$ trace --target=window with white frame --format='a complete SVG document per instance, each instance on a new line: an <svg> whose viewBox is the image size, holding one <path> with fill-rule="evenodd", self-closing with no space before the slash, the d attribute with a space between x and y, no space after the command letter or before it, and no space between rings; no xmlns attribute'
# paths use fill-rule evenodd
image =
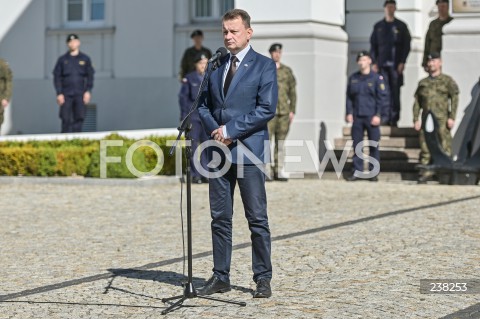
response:
<svg viewBox="0 0 480 319"><path fill-rule="evenodd" d="M105 16L105 0L65 0L65 9L66 23L69 24L81 25L84 24L100 24L104 22Z"/></svg>
<svg viewBox="0 0 480 319"><path fill-rule="evenodd" d="M223 16L224 13L234 8L234 0L193 0L193 16L194 20L208 20L217 19Z"/></svg>

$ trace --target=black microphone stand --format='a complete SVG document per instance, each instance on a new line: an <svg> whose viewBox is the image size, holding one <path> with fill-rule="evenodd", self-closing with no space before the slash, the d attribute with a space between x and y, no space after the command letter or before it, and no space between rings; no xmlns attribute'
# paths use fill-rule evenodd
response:
<svg viewBox="0 0 480 319"><path fill-rule="evenodd" d="M179 133L175 142L170 150L169 155L172 156L177 144L183 133L185 133L185 138L187 141L185 149L186 156L186 160L187 210L187 228L188 268L188 280L185 286L183 294L176 296L162 299L162 302L166 302L179 299L177 301L161 312L162 316L181 307L184 301L188 299L199 298L243 306L247 306L245 302L240 302L220 299L207 296L198 296L192 281L193 276L192 265L192 226L191 203L191 171L190 164L192 155L191 144L187 142L192 140L190 134L191 129L190 116L197 108L204 89L212 72L219 66L219 60L208 63L205 75L196 98L189 112L182 121L179 127L178 126Z"/></svg>

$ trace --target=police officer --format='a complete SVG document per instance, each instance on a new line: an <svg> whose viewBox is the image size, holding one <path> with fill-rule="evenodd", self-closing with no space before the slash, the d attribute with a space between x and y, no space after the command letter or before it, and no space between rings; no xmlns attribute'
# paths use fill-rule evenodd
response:
<svg viewBox="0 0 480 319"><path fill-rule="evenodd" d="M443 149L447 154L451 155L451 147L452 139L450 131L454 127L458 103L459 88L455 81L449 76L442 73L442 62L440 53L436 52L432 52L427 57L427 64L429 76L421 80L419 83L414 96L415 100L413 108L413 112L414 126L415 130L420 131L419 137L421 149L420 158L420 163L424 165L429 165L431 158L429 150L426 144L423 130L421 130L422 122L425 118L427 111L431 110L437 119L439 126L439 138ZM418 180L419 183L426 183L429 178L433 175L431 171L423 171ZM420 110L422 116L420 119Z"/></svg>
<svg viewBox="0 0 480 319"><path fill-rule="evenodd" d="M54 79L54 84L57 95L57 102L60 107L59 115L62 121L61 133L74 132L81 132L86 110L85 104L89 104L91 97L91 91L93 87L94 75L94 70L90 58L79 50L81 44L78 35L74 34L68 34L66 42L70 51L59 57L53 71Z"/></svg>
<svg viewBox="0 0 480 319"><path fill-rule="evenodd" d="M187 74L196 70L195 65L194 59L200 54L204 54L209 60L212 55L211 50L203 46L203 42L204 38L203 32L200 30L194 30L191 34L191 38L193 42L193 46L185 50L181 62L180 79L183 80Z"/></svg>
<svg viewBox="0 0 480 319"><path fill-rule="evenodd" d="M438 17L430 22L428 30L426 34L425 41L424 55L423 58L422 65L428 73L428 68L427 64L428 60L428 54L432 52L437 52L441 54L442 44L443 26L447 24L454 19L449 15L449 0L437 0L436 3L438 10Z"/></svg>
<svg viewBox="0 0 480 319"><path fill-rule="evenodd" d="M12 72L7 62L0 58L0 128L3 123L4 119L4 109L9 105L12 94Z"/></svg>
<svg viewBox="0 0 480 319"><path fill-rule="evenodd" d="M208 60L207 56L203 53L198 53L194 60L195 71L188 73L182 81L182 85L179 94L179 101L181 117L181 121L188 114L192 105L196 98L202 82L207 64ZM190 133L192 140L192 159L191 163L192 181L194 183L208 182L207 176L201 176L200 172L196 169L200 165L207 171L208 160L206 151L203 151L200 156L200 163L197 157L196 159L193 155L199 144L209 140L202 126L197 109L190 117L190 122L192 125L192 129Z"/></svg>
<svg viewBox="0 0 480 319"><path fill-rule="evenodd" d="M296 108L296 80L291 69L280 62L282 54L282 44L278 43L275 43L270 46L269 51L270 54L277 67L278 101L275 117L268 123L268 127L270 136L270 141L275 142L274 157L274 165L271 169L273 172L273 179L281 181L287 181L287 178L280 176L284 165L284 156L283 141L285 140L294 117Z"/></svg>
<svg viewBox="0 0 480 319"><path fill-rule="evenodd" d="M370 39L371 47L370 51L373 62L373 70L382 74L388 83L390 94L390 103L383 108L382 113L382 124L386 125L397 126L400 116L400 89L403 84L403 73L406 61L410 51L410 45L411 37L407 26L403 21L396 19L394 15L396 10L396 1L388 0L384 2L384 8L385 18L377 23L375 25Z"/></svg>
<svg viewBox="0 0 480 319"><path fill-rule="evenodd" d="M365 129L366 129L369 140L377 142L380 140L381 107L388 101L389 95L382 76L374 72L371 68L372 61L368 51L360 51L357 56L357 62L359 70L351 75L348 80L346 102L346 121L353 124L351 131L354 149L363 141ZM363 167L363 158L360 158L355 152L353 159L354 172L351 176L347 178L347 181L356 181L362 179ZM380 159L378 147L370 146L370 151L369 155L379 162ZM377 176L368 178L372 181L378 181ZM370 162L368 170L372 171L374 167Z"/></svg>

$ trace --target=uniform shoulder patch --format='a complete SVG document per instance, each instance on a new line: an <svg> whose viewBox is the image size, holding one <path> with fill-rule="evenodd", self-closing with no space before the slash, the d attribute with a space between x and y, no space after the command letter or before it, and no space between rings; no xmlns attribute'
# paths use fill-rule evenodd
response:
<svg viewBox="0 0 480 319"><path fill-rule="evenodd" d="M182 78L182 83L187 83L188 82L187 78Z"/></svg>
<svg viewBox="0 0 480 319"><path fill-rule="evenodd" d="M379 79L382 80L384 80L384 77L381 75L379 75Z"/></svg>

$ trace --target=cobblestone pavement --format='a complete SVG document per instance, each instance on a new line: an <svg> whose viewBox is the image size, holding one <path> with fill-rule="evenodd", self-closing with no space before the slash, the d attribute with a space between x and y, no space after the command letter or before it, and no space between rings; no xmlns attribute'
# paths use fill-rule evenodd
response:
<svg viewBox="0 0 480 319"><path fill-rule="evenodd" d="M479 224L480 190L478 186L418 185L404 182L354 183L326 180L291 180L287 183L275 182L267 184L269 212L273 243L274 278L272 282L273 296L269 299L252 299L251 258L249 233L238 193L234 221L234 245L231 279L235 289L218 297L247 302L246 308L196 298L187 300L181 308L166 316L174 318L480 318L480 294L420 294L419 285L422 278L478 279L480 271L480 239ZM70 179L0 178L0 253L0 318L160 318L165 305L160 299L182 293L183 270L180 213L180 184L175 180L166 178L148 182ZM193 185L193 264L194 283L197 288L210 276L212 264L207 185Z"/></svg>

